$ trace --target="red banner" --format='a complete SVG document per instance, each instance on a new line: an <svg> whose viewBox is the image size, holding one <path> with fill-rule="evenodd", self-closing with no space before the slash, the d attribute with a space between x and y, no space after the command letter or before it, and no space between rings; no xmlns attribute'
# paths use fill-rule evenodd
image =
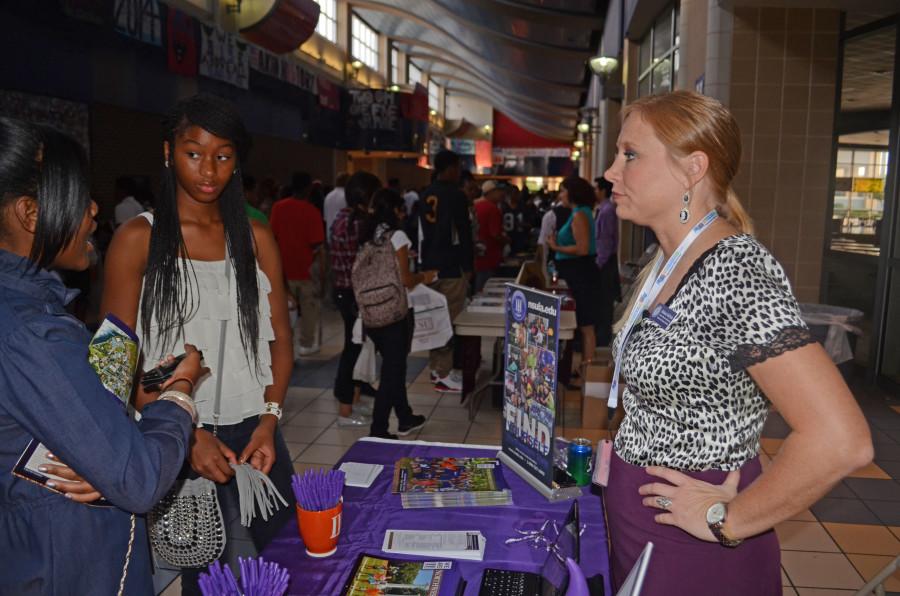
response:
<svg viewBox="0 0 900 596"><path fill-rule="evenodd" d="M340 111L341 107L340 94L340 88L323 77L318 78L318 93L320 106L335 111Z"/></svg>
<svg viewBox="0 0 900 596"><path fill-rule="evenodd" d="M399 100L401 116L406 119L427 122L429 121L428 94L425 87L417 83L412 94L401 93Z"/></svg>
<svg viewBox="0 0 900 596"><path fill-rule="evenodd" d="M170 6L168 10L167 25L167 62L169 71L182 75L196 77L198 73L198 63L197 24L192 17Z"/></svg>

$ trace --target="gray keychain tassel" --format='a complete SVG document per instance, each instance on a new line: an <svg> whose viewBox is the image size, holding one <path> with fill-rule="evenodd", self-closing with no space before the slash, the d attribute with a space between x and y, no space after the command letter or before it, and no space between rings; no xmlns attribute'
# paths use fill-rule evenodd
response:
<svg viewBox="0 0 900 596"><path fill-rule="evenodd" d="M249 527L257 514L257 508L264 521L268 520L270 515L279 507L278 500L285 506L289 505L269 477L249 464L230 464L235 471L235 477L238 489L241 520L242 526Z"/></svg>

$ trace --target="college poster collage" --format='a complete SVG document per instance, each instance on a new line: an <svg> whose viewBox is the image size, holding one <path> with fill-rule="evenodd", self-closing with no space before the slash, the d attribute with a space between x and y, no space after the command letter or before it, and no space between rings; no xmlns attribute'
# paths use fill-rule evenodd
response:
<svg viewBox="0 0 900 596"><path fill-rule="evenodd" d="M518 287L509 286L507 290L507 328L504 373L504 451L511 452L533 474L549 485L552 477L552 463L551 448L556 410L559 297Z"/></svg>

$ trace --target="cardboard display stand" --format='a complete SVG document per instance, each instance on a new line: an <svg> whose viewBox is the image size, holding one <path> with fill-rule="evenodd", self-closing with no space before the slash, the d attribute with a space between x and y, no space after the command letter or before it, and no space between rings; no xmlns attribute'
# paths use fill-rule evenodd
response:
<svg viewBox="0 0 900 596"><path fill-rule="evenodd" d="M504 374L503 426L502 449L498 458L547 498L553 500L569 498L580 495L578 487L560 488L554 482L554 435L556 416L559 409L558 389L560 296L508 283L505 297L506 331L503 366Z"/></svg>

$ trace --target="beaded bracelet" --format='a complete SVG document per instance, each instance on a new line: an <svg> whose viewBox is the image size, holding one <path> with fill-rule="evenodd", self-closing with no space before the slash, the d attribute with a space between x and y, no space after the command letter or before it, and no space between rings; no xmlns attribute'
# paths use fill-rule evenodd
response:
<svg viewBox="0 0 900 596"><path fill-rule="evenodd" d="M278 421L282 418L282 409L280 405L276 402L266 402L264 411L260 415L260 416L268 414L275 416Z"/></svg>

